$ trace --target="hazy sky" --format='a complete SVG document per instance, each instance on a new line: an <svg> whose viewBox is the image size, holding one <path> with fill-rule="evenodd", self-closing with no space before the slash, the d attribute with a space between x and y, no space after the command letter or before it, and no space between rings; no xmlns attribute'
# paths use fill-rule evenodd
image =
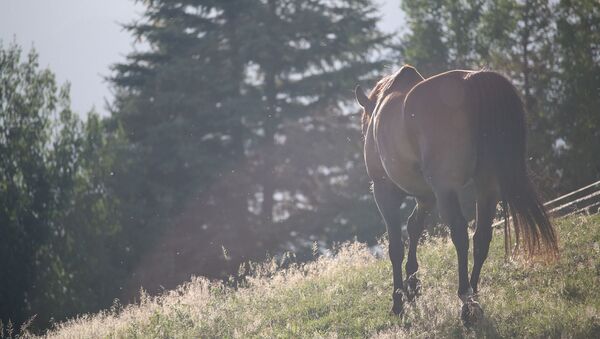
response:
<svg viewBox="0 0 600 339"><path fill-rule="evenodd" d="M27 51L34 46L40 56L40 64L51 69L57 76L59 83L67 81L71 82L71 97L73 109L83 115L94 106L99 113L106 113L105 100L110 100L112 96L104 77L110 74L110 65L124 60L124 56L134 49L132 37L121 28L120 24L129 23L140 16L143 7L130 0L0 0L0 39L5 46L14 40ZM399 8L399 0L375 0L380 3L383 17L380 27L386 31L392 31L399 28L402 20Z"/></svg>

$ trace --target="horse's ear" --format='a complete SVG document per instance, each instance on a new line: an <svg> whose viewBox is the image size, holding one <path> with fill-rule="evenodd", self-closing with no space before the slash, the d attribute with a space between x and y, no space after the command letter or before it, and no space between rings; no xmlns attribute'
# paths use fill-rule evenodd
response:
<svg viewBox="0 0 600 339"><path fill-rule="evenodd" d="M370 100L369 99L360 85L357 85L355 89L355 95L356 99L360 106L366 109L370 108L371 104Z"/></svg>

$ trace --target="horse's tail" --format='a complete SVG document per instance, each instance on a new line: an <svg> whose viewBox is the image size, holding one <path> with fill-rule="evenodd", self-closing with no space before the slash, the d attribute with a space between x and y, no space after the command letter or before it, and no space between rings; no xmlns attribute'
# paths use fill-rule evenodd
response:
<svg viewBox="0 0 600 339"><path fill-rule="evenodd" d="M542 255L555 258L558 254L557 235L545 209L529 177L526 162L526 131L525 108L515 87L503 76L497 73L488 71L480 71L469 74L466 78L467 84L474 96L475 114L478 120L478 161L485 161L493 168L499 185L505 221L505 253L510 254L511 241L508 220L510 214L515 233L517 250L522 243L527 255Z"/></svg>

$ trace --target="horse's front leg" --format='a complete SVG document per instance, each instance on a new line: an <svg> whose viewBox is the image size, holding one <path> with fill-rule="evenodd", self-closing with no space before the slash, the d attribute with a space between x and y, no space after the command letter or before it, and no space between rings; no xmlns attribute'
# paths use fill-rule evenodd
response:
<svg viewBox="0 0 600 339"><path fill-rule="evenodd" d="M401 219L400 206L407 194L404 192L388 179L381 179L373 181L373 191L376 203L386 225L389 241L389 254L392 265L393 273L393 290L392 297L393 301L392 312L398 315L403 313L403 294L402 263L404 256L404 248L401 231Z"/></svg>
<svg viewBox="0 0 600 339"><path fill-rule="evenodd" d="M420 294L421 286L420 282L416 275L419 268L416 253L419 240L423 232L426 218L430 213L433 207L434 201L434 197L427 199L417 199L417 203L407 222L407 229L409 236L409 247L406 268L407 279L406 283L407 297L411 301Z"/></svg>

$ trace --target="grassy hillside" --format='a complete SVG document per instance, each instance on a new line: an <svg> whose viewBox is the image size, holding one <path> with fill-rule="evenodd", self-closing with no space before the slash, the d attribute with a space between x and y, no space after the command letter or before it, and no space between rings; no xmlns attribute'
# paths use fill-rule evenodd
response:
<svg viewBox="0 0 600 339"><path fill-rule="evenodd" d="M142 297L141 304L85 317L61 324L47 336L61 338L90 337L371 337L460 337L464 336L509 337L600 337L600 216L564 218L557 221L561 241L562 257L557 263L548 265L503 261L503 233L496 233L489 258L482 274L480 301L487 317L475 330L465 330L459 319L460 304L455 294L457 285L455 252L450 240L430 239L419 247L420 275L423 282L423 295L407 308L407 314L401 319L390 314L391 268L388 258L376 259L360 244L351 244L341 247L335 256L318 260L304 266L278 270L274 262L261 266L245 287L235 290L197 279L159 298Z"/></svg>

